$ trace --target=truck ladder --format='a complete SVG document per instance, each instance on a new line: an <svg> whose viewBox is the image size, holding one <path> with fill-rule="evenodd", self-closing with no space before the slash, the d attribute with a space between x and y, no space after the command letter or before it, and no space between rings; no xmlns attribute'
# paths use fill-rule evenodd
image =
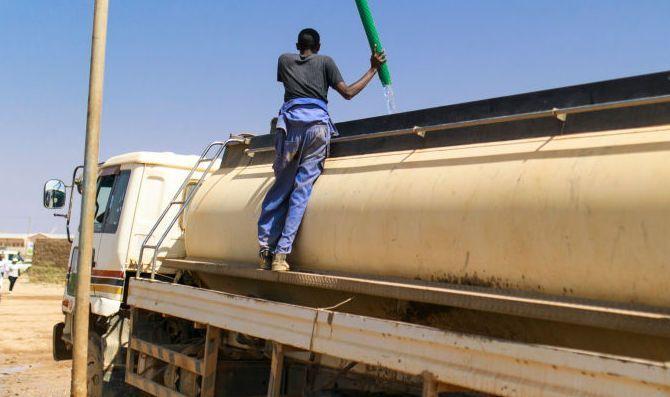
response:
<svg viewBox="0 0 670 397"><path fill-rule="evenodd" d="M183 213L208 175L216 160L220 157L227 146L231 144L248 144L248 138L242 137L232 136L225 141L216 141L211 143L205 148L200 157L188 174L170 202L158 218L141 245L137 267L136 278L140 279L143 266L144 249L149 249L153 250L152 259L150 263L151 269L151 279L155 278L157 256L160 248L163 242L176 222ZM162 223L173 206L179 206L175 216L171 218L167 227L160 236L155 244L151 245L149 241ZM193 175L202 163L208 163L206 167L191 189L184 194L191 181ZM212 151L214 156L208 157Z"/></svg>

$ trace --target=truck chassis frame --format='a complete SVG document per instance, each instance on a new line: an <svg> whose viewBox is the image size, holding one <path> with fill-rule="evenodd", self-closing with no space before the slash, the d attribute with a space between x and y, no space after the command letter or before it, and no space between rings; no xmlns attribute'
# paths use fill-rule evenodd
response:
<svg viewBox="0 0 670 397"><path fill-rule="evenodd" d="M136 354L141 353L202 375L201 397L214 396L217 356L221 329L272 341L272 360L268 396L280 396L284 350L298 350L331 356L352 362L380 367L404 374L423 377L423 396L435 396L439 390L453 390L453 385L496 395L513 396L529 395L542 396L665 396L670 394L670 369L666 363L620 357L539 345L525 344L451 332L424 326L345 313L327 309L299 306L153 280L131 279L128 300L134 314L140 309L186 320L206 327L205 357L198 360L134 337L131 330L126 369L126 382L156 396L185 396L135 373L134 360Z"/></svg>

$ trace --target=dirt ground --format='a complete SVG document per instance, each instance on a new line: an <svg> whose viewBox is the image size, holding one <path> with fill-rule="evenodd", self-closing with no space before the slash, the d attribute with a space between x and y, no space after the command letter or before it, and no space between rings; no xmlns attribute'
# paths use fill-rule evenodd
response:
<svg viewBox="0 0 670 397"><path fill-rule="evenodd" d="M30 283L27 276L19 278L12 294L8 295L8 280L5 280L3 292L0 301L0 397L11 396L32 397L53 396L57 397L69 396L69 388L71 361L54 362L52 358L51 347L51 336L53 324L62 321L61 304L63 286Z"/></svg>

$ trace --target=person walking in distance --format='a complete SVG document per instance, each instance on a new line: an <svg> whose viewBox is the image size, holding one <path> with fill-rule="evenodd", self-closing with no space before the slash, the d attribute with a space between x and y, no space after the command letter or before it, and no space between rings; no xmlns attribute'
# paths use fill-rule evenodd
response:
<svg viewBox="0 0 670 397"><path fill-rule="evenodd" d="M291 253L294 240L301 222L314 184L321 173L328 150L331 135L336 135L336 131L327 109L327 96L329 87L333 88L345 99L350 100L366 87L386 60L384 53L373 52L370 59L370 67L359 80L349 86L345 83L338 68L332 58L320 54L320 35L316 30L308 28L299 33L296 46L299 53L289 53L281 55L278 61L277 80L283 84L285 91L283 104L279 112L275 136L274 183L265 196L258 222L258 232L260 268L286 272L290 267L286 257Z"/></svg>
<svg viewBox="0 0 670 397"><path fill-rule="evenodd" d="M20 275L20 265L17 263L9 263L7 266L7 271L9 282L9 293L11 294L14 288L14 286L16 282Z"/></svg>
<svg viewBox="0 0 670 397"><path fill-rule="evenodd" d="M0 254L0 300L3 291L4 283L4 279L8 271L7 267L8 263L6 263L4 254Z"/></svg>

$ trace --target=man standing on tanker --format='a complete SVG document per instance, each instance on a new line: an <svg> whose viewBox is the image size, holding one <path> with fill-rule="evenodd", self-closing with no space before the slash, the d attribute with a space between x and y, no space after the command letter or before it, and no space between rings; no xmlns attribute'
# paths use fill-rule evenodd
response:
<svg viewBox="0 0 670 397"><path fill-rule="evenodd" d="M259 254L262 270L287 271L290 267L287 260L307 205L314 183L321 173L328 150L331 135L337 134L327 109L327 94L330 86L346 99L352 99L372 80L378 69L385 61L384 53L373 52L370 61L370 67L360 79L351 85L345 83L334 61L330 57L318 54L320 47L320 36L316 30L307 28L300 31L296 46L300 54L287 53L280 56L278 61L277 80L283 84L285 89L284 102L279 112L275 136L274 184L267 193L262 205L262 210L258 223Z"/></svg>

